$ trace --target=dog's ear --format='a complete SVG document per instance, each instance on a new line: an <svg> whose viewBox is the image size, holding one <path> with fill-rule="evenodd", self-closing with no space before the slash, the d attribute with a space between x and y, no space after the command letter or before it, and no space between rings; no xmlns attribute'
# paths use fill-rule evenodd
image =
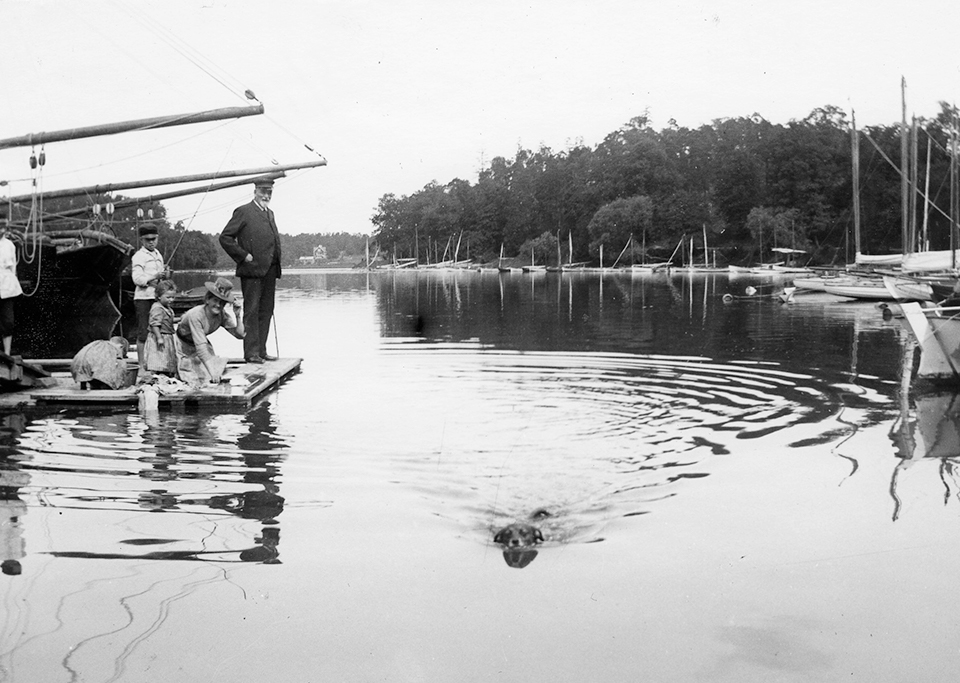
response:
<svg viewBox="0 0 960 683"><path fill-rule="evenodd" d="M544 540L543 534L539 528L535 528L534 531L534 537L536 541L538 541L543 542Z"/></svg>
<svg viewBox="0 0 960 683"><path fill-rule="evenodd" d="M506 529L500 529L494 537L493 542L503 544L505 541L505 533Z"/></svg>

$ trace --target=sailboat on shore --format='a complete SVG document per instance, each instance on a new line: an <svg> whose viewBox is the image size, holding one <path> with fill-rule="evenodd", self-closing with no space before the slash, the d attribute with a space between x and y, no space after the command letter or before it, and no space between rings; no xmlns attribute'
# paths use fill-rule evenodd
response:
<svg viewBox="0 0 960 683"><path fill-rule="evenodd" d="M564 264L562 257L560 235L558 230L557 239L557 260L558 262L556 266L547 266L546 269L549 272L582 271L587 266L587 262L573 262L573 242L572 233L568 231L568 258Z"/></svg>

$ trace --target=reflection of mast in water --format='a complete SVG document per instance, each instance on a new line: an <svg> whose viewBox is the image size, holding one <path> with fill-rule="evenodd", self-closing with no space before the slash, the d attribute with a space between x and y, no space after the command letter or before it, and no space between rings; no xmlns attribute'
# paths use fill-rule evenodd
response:
<svg viewBox="0 0 960 683"><path fill-rule="evenodd" d="M0 569L4 575L13 576L19 575L22 570L20 561L25 555L25 544L21 519L27 512L26 503L20 498L19 490L29 484L30 478L28 473L21 469L17 456L16 440L25 428L25 418L19 414L3 415L0 425Z"/></svg>
<svg viewBox="0 0 960 683"><path fill-rule="evenodd" d="M603 311L603 293L604 277L602 272L599 278L599 299L598 314L598 318L602 325L603 317L602 318Z"/></svg>
<svg viewBox="0 0 960 683"><path fill-rule="evenodd" d="M714 284L716 279L714 276L708 276L703 279L703 300L702 323L705 327L707 322L708 302L708 296L710 287L708 285Z"/></svg>
<svg viewBox="0 0 960 683"><path fill-rule="evenodd" d="M561 306L562 298L562 286L563 278L559 276L559 272L556 279L557 283L556 292L556 307L557 317L559 321L560 315Z"/></svg>
<svg viewBox="0 0 960 683"><path fill-rule="evenodd" d="M504 312L504 273L498 272L499 293L500 299L500 308L501 316Z"/></svg>

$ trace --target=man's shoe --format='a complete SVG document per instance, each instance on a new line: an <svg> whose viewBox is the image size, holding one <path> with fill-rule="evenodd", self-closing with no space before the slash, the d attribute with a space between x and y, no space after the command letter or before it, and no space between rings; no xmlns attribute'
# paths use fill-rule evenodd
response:
<svg viewBox="0 0 960 683"><path fill-rule="evenodd" d="M263 354L262 356L263 360L268 361L274 361L278 360L278 356L276 356L268 354Z"/></svg>
<svg viewBox="0 0 960 683"><path fill-rule="evenodd" d="M256 364L264 364L264 359L259 356L253 356L245 359L245 363Z"/></svg>

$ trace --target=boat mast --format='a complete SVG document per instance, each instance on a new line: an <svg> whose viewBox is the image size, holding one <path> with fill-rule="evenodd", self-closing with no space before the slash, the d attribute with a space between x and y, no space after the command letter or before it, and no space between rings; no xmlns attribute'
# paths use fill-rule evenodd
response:
<svg viewBox="0 0 960 683"><path fill-rule="evenodd" d="M685 236L682 236L680 241L679 241L677 246L669 259L667 263L672 264L673 259L682 246Z"/></svg>
<svg viewBox="0 0 960 683"><path fill-rule="evenodd" d="M861 253L861 244L860 227L861 216L860 212L859 169L859 138L856 127L855 118L855 113L852 109L851 114L851 140L852 162L853 207L854 229L854 241L855 257Z"/></svg>
<svg viewBox="0 0 960 683"><path fill-rule="evenodd" d="M923 252L929 250L928 226L929 218L929 192L930 178L931 156L931 146L932 140L928 133L927 138L926 169L925 174L924 205L924 209L923 222L920 243L920 248Z"/></svg>
<svg viewBox="0 0 960 683"><path fill-rule="evenodd" d="M956 271L956 243L958 204L957 189L957 157L958 151L957 136L958 116L955 108L952 117L952 121L950 137L950 233L951 268Z"/></svg>
<svg viewBox="0 0 960 683"><path fill-rule="evenodd" d="M265 113L262 103L254 106L232 107L185 114L133 120L46 132L33 133L12 138L0 139L0 149L41 145L46 143L109 135L138 130L145 130L259 115Z"/></svg>
<svg viewBox="0 0 960 683"><path fill-rule="evenodd" d="M910 198L908 210L909 212L909 237L910 253L920 250L917 239L917 197L918 175L918 129L916 116L913 114L911 122L910 157Z"/></svg>
<svg viewBox="0 0 960 683"><path fill-rule="evenodd" d="M902 108L901 129L901 157L900 161L901 179L901 202L902 234L902 254L910 254L909 233L909 203L908 198L909 188L908 161L909 147L907 133L906 112L905 77L901 77Z"/></svg>
<svg viewBox="0 0 960 683"><path fill-rule="evenodd" d="M709 253L707 243L707 233L705 223L701 226L703 227L704 253L704 266L708 269L710 265L709 260Z"/></svg>

